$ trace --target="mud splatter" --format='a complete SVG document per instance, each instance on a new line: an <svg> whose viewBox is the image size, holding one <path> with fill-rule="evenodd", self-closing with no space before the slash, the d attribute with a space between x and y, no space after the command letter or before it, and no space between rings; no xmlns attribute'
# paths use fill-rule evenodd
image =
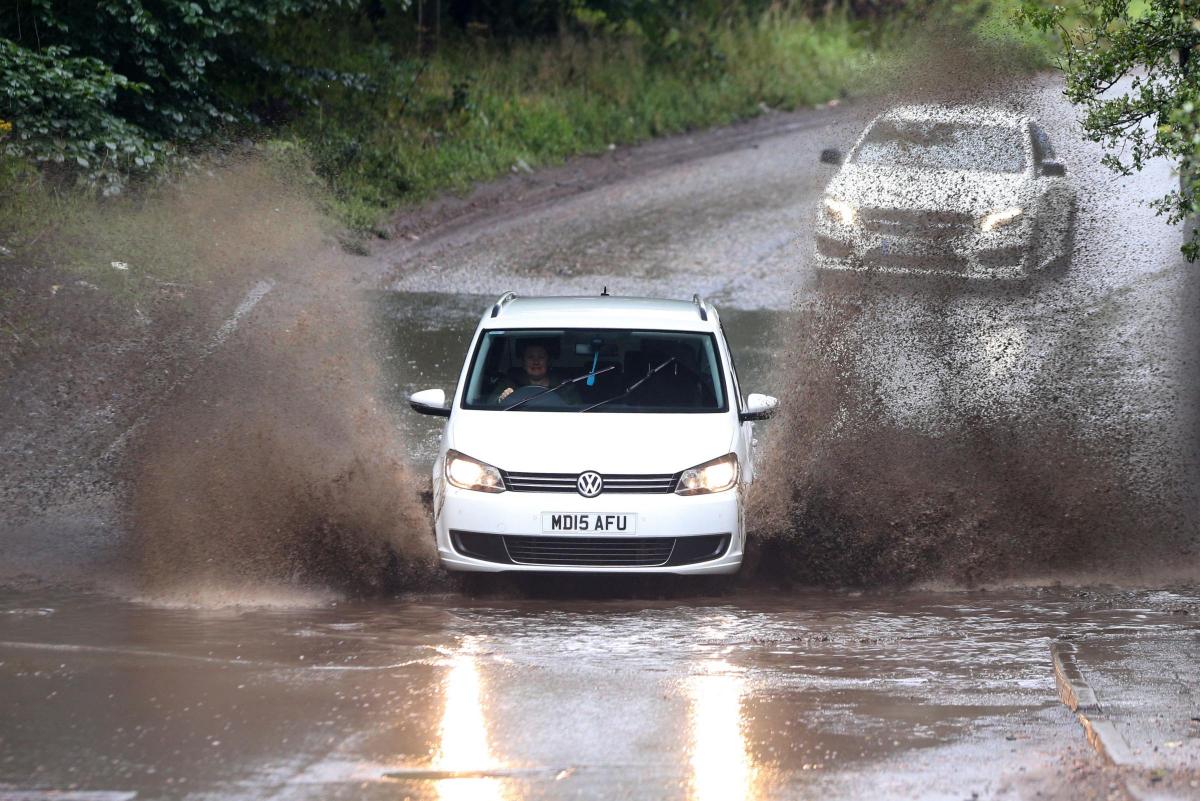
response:
<svg viewBox="0 0 1200 801"><path fill-rule="evenodd" d="M328 253L322 265L294 272L285 291L264 300L213 363L204 368L149 427L139 448L132 499L134 534L132 542L142 579L152 588L204 584L214 581L251 584L266 581L333 587L352 592L373 592L402 586L408 573L425 569L433 551L428 518L417 497L422 484L407 463L393 420L380 402L365 305L351 284L349 266Z"/></svg>
<svg viewBox="0 0 1200 801"><path fill-rule="evenodd" d="M138 436L130 459L128 556L143 592L168 600L233 595L243 599L284 587L307 592L325 589L352 595L396 591L433 576L432 532L419 495L426 481L410 468L396 423L381 399L371 312L354 278L364 266L329 243L316 223L280 247L265 244L270 264L255 259L255 272L237 277L269 278L275 287L232 324L222 325L223 345L192 377L178 385ZM317 223L320 216L309 206L302 216ZM267 195L278 201L279 186Z"/></svg>
<svg viewBox="0 0 1200 801"><path fill-rule="evenodd" d="M230 340L228 354L200 372L148 429L139 448L132 498L133 548L140 576L150 588L189 588L219 582L237 586L267 581L331 587L350 592L376 592L403 586L409 573L426 568L433 551L429 523L418 497L420 482L408 466L393 421L376 396L362 314L352 292L343 295L332 284L340 279L331 271L317 271L310 285L275 304L264 300L261 318Z"/></svg>
<svg viewBox="0 0 1200 801"><path fill-rule="evenodd" d="M1145 576L1183 562L1196 564L1197 544L1189 510L1192 484L1184 464L1170 475L1171 453L1161 452L1150 465L1130 460L1128 442L1091 436L1088 417L1068 391L1059 403L1046 402L1054 395L1040 386L1028 394L1012 382L1030 377L1023 371L986 386L954 355L965 334L952 326L942 333L960 343L954 346L899 322L903 352L933 351L928 360L897 361L881 378L879 327L865 310L881 301L860 284L857 296L846 289L819 294L787 332L792 343L783 413L773 423L763 467L751 498L754 541L747 569L750 580L807 584L893 585L935 580L972 586L1036 576ZM1098 398L1090 411L1110 417L1121 413ZM923 305L939 301L939 291L921 287ZM897 387L894 378L914 387L908 397Z"/></svg>

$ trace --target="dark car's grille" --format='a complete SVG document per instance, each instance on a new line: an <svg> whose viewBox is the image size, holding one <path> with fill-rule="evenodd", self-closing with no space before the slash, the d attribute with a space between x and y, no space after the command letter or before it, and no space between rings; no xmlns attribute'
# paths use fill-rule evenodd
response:
<svg viewBox="0 0 1200 801"><path fill-rule="evenodd" d="M968 213L927 210L874 209L861 209L858 216L861 226L867 230L873 231L886 235L934 239L954 237L962 233L963 229L974 226L975 218Z"/></svg>
<svg viewBox="0 0 1200 801"><path fill-rule="evenodd" d="M603 474L603 494L612 493L635 493L648 494L673 492L677 483L679 474ZM506 490L518 492L577 492L576 482L579 474L573 473L522 473L501 471Z"/></svg>
<svg viewBox="0 0 1200 801"><path fill-rule="evenodd" d="M497 563L527 565L593 567L645 567L685 565L717 558L723 555L729 546L729 534L718 534L689 537L620 537L520 536L458 531L450 531L451 539L456 550L464 555Z"/></svg>
<svg viewBox="0 0 1200 801"><path fill-rule="evenodd" d="M885 254L879 249L871 249L864 254L864 260L868 265L883 267L891 267L917 271L963 272L967 266L967 262L955 254L949 253L922 255Z"/></svg>

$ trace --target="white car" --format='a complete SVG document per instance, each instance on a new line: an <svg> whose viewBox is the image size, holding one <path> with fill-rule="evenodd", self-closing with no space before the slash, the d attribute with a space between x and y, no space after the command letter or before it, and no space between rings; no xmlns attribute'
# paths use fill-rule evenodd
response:
<svg viewBox="0 0 1200 801"><path fill-rule="evenodd" d="M815 238L816 269L911 274L934 274L972 279L1025 279L1069 261L1076 196L1044 130L1037 122L1023 116L977 107L903 106L881 115L869 124L845 158L836 150L823 150L820 160L842 166L826 189L818 215Z"/></svg>
<svg viewBox="0 0 1200 801"><path fill-rule="evenodd" d="M414 393L409 403L417 412L448 417L433 470L433 504L438 554L444 567L456 571L651 572L686 574L733 574L741 564L745 542L744 495L752 479L752 421L770 417L778 402L765 394L743 397L717 311L696 297L689 301L601 296L523 298L508 292L483 314L450 404L441 388Z"/></svg>

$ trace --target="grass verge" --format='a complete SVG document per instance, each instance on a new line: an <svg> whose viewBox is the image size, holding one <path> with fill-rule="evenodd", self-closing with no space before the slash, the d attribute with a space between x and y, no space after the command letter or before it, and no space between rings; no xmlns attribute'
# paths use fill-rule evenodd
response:
<svg viewBox="0 0 1200 801"><path fill-rule="evenodd" d="M774 11L759 18L695 33L678 53L653 53L633 35L563 36L549 42L502 44L464 41L447 46L420 63L379 64L377 52L341 66L384 78L384 90L371 94L332 88L319 108L285 133L308 150L319 173L329 181L339 215L354 227L368 227L387 210L446 189L459 189L506 172L559 162L569 156L692 129L721 125L760 114L768 108L793 109L846 95L878 55L867 28L838 15L814 21Z"/></svg>

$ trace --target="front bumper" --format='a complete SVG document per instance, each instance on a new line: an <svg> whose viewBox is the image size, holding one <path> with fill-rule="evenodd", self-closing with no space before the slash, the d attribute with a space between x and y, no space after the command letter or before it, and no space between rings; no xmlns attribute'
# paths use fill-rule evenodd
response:
<svg viewBox="0 0 1200 801"><path fill-rule="evenodd" d="M951 235L935 230L926 236L887 236L878 232L823 223L818 226L815 237L815 268L826 270L873 272L903 275L933 275L976 280L1007 280L1028 278L1034 271L1033 244L1023 225L1012 230L991 234L972 232Z"/></svg>
<svg viewBox="0 0 1200 801"><path fill-rule="evenodd" d="M744 552L743 506L740 489L712 495L687 497L670 494L642 494L608 493L589 499L573 493L514 492L491 494L458 489L442 482L444 497L435 513L437 545L441 565L450 570L483 572L662 573L693 575L729 574L739 570ZM516 548L506 549L505 538L512 544L528 545L535 539L556 538L565 549L580 544L582 540L608 540L616 550L650 553L678 542L678 547L653 564L560 564L528 563ZM636 533L610 536L542 533L543 512L635 514ZM497 542L481 546L481 537L496 538Z"/></svg>

